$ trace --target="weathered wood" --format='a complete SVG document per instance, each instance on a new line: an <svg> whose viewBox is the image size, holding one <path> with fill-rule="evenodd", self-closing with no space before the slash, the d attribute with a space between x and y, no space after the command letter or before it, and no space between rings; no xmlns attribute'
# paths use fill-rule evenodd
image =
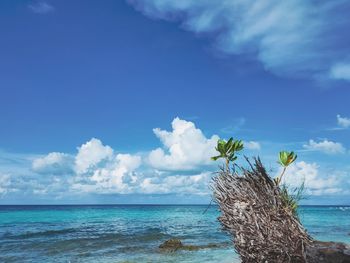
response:
<svg viewBox="0 0 350 263"><path fill-rule="evenodd" d="M254 165L250 165L250 169L241 169L242 174L228 172L223 169L213 178L212 187L214 200L219 206L221 213L219 219L224 229L232 235L234 247L237 252L240 256L243 263L253 263L262 262L266 263L279 262L307 262L306 253L306 247L312 244L312 240L297 218L288 207L284 204L280 194L280 190L267 173L260 160L256 159Z"/></svg>

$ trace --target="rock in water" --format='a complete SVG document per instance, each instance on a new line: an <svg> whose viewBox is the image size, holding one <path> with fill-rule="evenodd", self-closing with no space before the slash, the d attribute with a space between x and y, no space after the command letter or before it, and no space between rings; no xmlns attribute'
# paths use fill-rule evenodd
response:
<svg viewBox="0 0 350 263"><path fill-rule="evenodd" d="M314 241L312 245L307 248L307 255L308 263L350 263L350 246L346 245L342 243L332 242L328 242Z"/></svg>
<svg viewBox="0 0 350 263"><path fill-rule="evenodd" d="M307 258L307 263L350 263L350 246L342 243L332 242L313 241L311 245L306 248ZM197 245L185 245L178 239L175 238L164 241L159 247L162 252L174 252L179 250L194 251L201 249L216 248L222 247L226 247L229 245L225 243L217 244ZM282 263L279 261L271 261L271 263ZM295 263L295 261L290 261L291 263Z"/></svg>
<svg viewBox="0 0 350 263"><path fill-rule="evenodd" d="M159 247L162 251L173 252L179 249L183 248L183 244L182 244L181 240L177 239L169 239L160 245Z"/></svg>
<svg viewBox="0 0 350 263"><path fill-rule="evenodd" d="M202 245L187 245L182 243L179 239L174 238L166 241L159 246L160 250L163 252L174 252L178 250L192 251L196 251L202 249L212 249L219 248L228 247L230 244L226 242L222 243L215 244L211 243Z"/></svg>

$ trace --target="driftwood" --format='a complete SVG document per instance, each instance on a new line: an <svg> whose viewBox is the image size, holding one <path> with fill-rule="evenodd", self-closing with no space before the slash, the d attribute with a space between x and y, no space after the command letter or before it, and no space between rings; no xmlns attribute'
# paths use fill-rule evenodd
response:
<svg viewBox="0 0 350 263"><path fill-rule="evenodd" d="M245 169L241 168L242 174L240 175L234 172L229 172L223 169L213 178L212 187L214 200L218 205L221 212L219 219L224 229L232 235L235 249L240 256L243 263L254 263L293 262L297 263L307 262L306 249L313 241L301 224L299 220L286 205L281 197L279 188L267 173L260 160L256 159L254 165L250 165L250 169Z"/></svg>

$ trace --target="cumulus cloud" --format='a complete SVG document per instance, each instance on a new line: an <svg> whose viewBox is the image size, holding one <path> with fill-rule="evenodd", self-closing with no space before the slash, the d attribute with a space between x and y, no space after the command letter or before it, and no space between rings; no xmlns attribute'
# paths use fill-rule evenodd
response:
<svg viewBox="0 0 350 263"><path fill-rule="evenodd" d="M95 138L92 138L92 139L78 148L78 153L75 158L75 166L77 173L83 173L87 172L90 168L92 168L101 162L112 157L113 153L113 149L112 148L108 146L104 146L101 141Z"/></svg>
<svg viewBox="0 0 350 263"><path fill-rule="evenodd" d="M168 194L207 195L211 192L208 187L215 166L206 166L211 163L210 156L214 155L214 148L217 142L218 136L206 137L200 129L196 127L194 123L176 118L172 121L172 130L168 131L158 128L154 129L154 133L160 140L162 147L149 152L139 154L121 153L102 143L99 139L93 138L78 147L76 153L65 153L53 152L43 156L28 157L17 156L15 160L10 161L11 167L9 165L8 157L2 158L0 153L1 169L10 169L16 163L17 170L13 169L11 173L0 170L0 197L12 193L30 194L44 198L61 198L67 195L94 194ZM298 162L290 167L287 172L287 179L296 186L305 178L307 186L312 194L331 193L339 193L341 187L338 178L346 178L346 175L333 172L331 176L321 176L318 170L318 165L312 163ZM308 146L323 150L339 152L326 144L322 146L315 146L316 142L310 141ZM260 143L253 141L245 142L246 148L254 150L260 149ZM343 180L344 185L349 185Z"/></svg>
<svg viewBox="0 0 350 263"><path fill-rule="evenodd" d="M311 139L312 140L309 140L308 144L303 145L304 148L311 151L317 151L329 154L335 154L344 153L347 151L346 150L342 144L337 142L330 141L325 139L325 140L318 142L315 141Z"/></svg>
<svg viewBox="0 0 350 263"><path fill-rule="evenodd" d="M286 184L291 187L299 187L304 181L305 187L310 194L317 195L323 194L338 193L342 191L342 189L339 184L340 184L340 178L333 176L328 176L325 178L320 176L319 170L319 166L315 163L307 163L303 161L292 164L288 168L284 176Z"/></svg>
<svg viewBox="0 0 350 263"><path fill-rule="evenodd" d="M260 150L261 148L261 146L259 142L253 141L245 141L244 143L244 147L249 150Z"/></svg>
<svg viewBox="0 0 350 263"><path fill-rule="evenodd" d="M73 185L73 189L78 190L84 192L107 193L127 193L132 192L132 188L133 184L137 181L137 175L133 172L140 166L141 162L141 156L133 156L129 154L117 154L114 159L110 160L109 163L95 169L86 177L87 181L82 182L78 182Z"/></svg>
<svg viewBox="0 0 350 263"><path fill-rule="evenodd" d="M342 117L338 114L337 117L337 122L340 127L345 128L349 128L350 126L350 118Z"/></svg>
<svg viewBox="0 0 350 263"><path fill-rule="evenodd" d="M50 178L51 182L45 189L39 183L33 191L37 194L44 194L50 186L61 184L69 184L69 189L76 192L103 193L128 193L133 189L129 186L136 182L137 178L134 172L141 164L141 157L137 155L123 154L115 154L113 149L110 146L104 145L99 139L93 138L76 149L79 150L75 156L70 154L54 152L42 157L34 159L32 165L32 170L38 174L55 175ZM62 175L70 175L70 177L63 178Z"/></svg>
<svg viewBox="0 0 350 263"><path fill-rule="evenodd" d="M72 156L64 153L54 152L47 154L46 156L34 159L34 160L32 164L32 169L36 172L42 174L71 174L73 170L74 162L74 160Z"/></svg>
<svg viewBox="0 0 350 263"><path fill-rule="evenodd" d="M208 139L192 122L176 118L172 121L172 132L155 128L154 133L159 139L163 146L148 153L143 154L144 158L137 154L117 153L109 146L102 143L99 139L93 138L77 148L77 154L71 154L55 152L34 159L32 163L32 171L43 176L43 177L31 186L34 194L41 195L46 194L50 191L62 191L59 185L68 185L65 190L74 193L117 194L176 194L180 193L195 194L208 194L208 185L212 173L205 170L206 165L212 164L210 157L215 154L215 147L219 137L215 135ZM251 142L253 148L258 146ZM201 172L197 171L204 168ZM179 172L183 170L187 172Z"/></svg>
<svg viewBox="0 0 350 263"><path fill-rule="evenodd" d="M46 2L42 1L38 1L34 3L28 5L28 8L33 12L39 14L47 14L54 11L54 7L50 4Z"/></svg>
<svg viewBox="0 0 350 263"><path fill-rule="evenodd" d="M153 130L155 134L163 144L163 148L158 148L150 152L148 159L151 166L157 169L168 170L186 170L193 169L199 166L212 163L210 159L211 156L215 155L215 148L217 141L220 138L216 135L214 135L210 138L206 138L200 129L196 128L193 122L191 122L175 118L172 123L172 131L168 131L157 128Z"/></svg>
<svg viewBox="0 0 350 263"><path fill-rule="evenodd" d="M78 147L76 155L54 152L47 155L34 159L32 163L32 172L45 176L31 183L32 192L37 195L44 195L50 192L63 192L63 190L73 193L116 194L176 194L180 193L195 194L208 194L208 183L211 177L211 172L203 172L189 171L185 174L177 174L177 172L162 171L144 163L140 155L116 153L110 146L106 145L96 138L92 139ZM155 129L156 134L164 145L171 149L175 143L179 146L177 151L170 150L170 160L167 164L172 166L183 165L188 168L209 162L206 157L210 139L206 139L200 130L195 127L193 123L176 118L173 122L174 131L170 132ZM183 156L179 159L178 151L187 151L196 146L198 151L194 154L185 154L185 158L190 158L186 163ZM212 149L218 139L214 135ZM164 155L160 158L168 158ZM5 192L5 188L0 191Z"/></svg>
<svg viewBox="0 0 350 263"><path fill-rule="evenodd" d="M253 57L260 61L267 70L279 75L311 77L319 78L326 75L332 78L341 78L349 80L347 66L335 66L350 52L349 39L338 32L345 32L350 23L347 17L350 4L342 0L320 2L316 1L290 0L281 1L275 0L254 1L250 0L221 0L217 1L205 0L128 0L128 2L145 15L154 18L180 22L184 28L195 33L211 33L215 40L215 47L228 54L238 54Z"/></svg>

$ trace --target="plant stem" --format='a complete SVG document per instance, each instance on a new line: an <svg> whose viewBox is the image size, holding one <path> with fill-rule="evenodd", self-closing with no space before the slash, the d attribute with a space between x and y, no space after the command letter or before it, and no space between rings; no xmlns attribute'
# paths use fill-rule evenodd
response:
<svg viewBox="0 0 350 263"><path fill-rule="evenodd" d="M284 167L282 172L279 178L278 183L279 185L282 180L284 173L285 175L286 167Z"/></svg>

